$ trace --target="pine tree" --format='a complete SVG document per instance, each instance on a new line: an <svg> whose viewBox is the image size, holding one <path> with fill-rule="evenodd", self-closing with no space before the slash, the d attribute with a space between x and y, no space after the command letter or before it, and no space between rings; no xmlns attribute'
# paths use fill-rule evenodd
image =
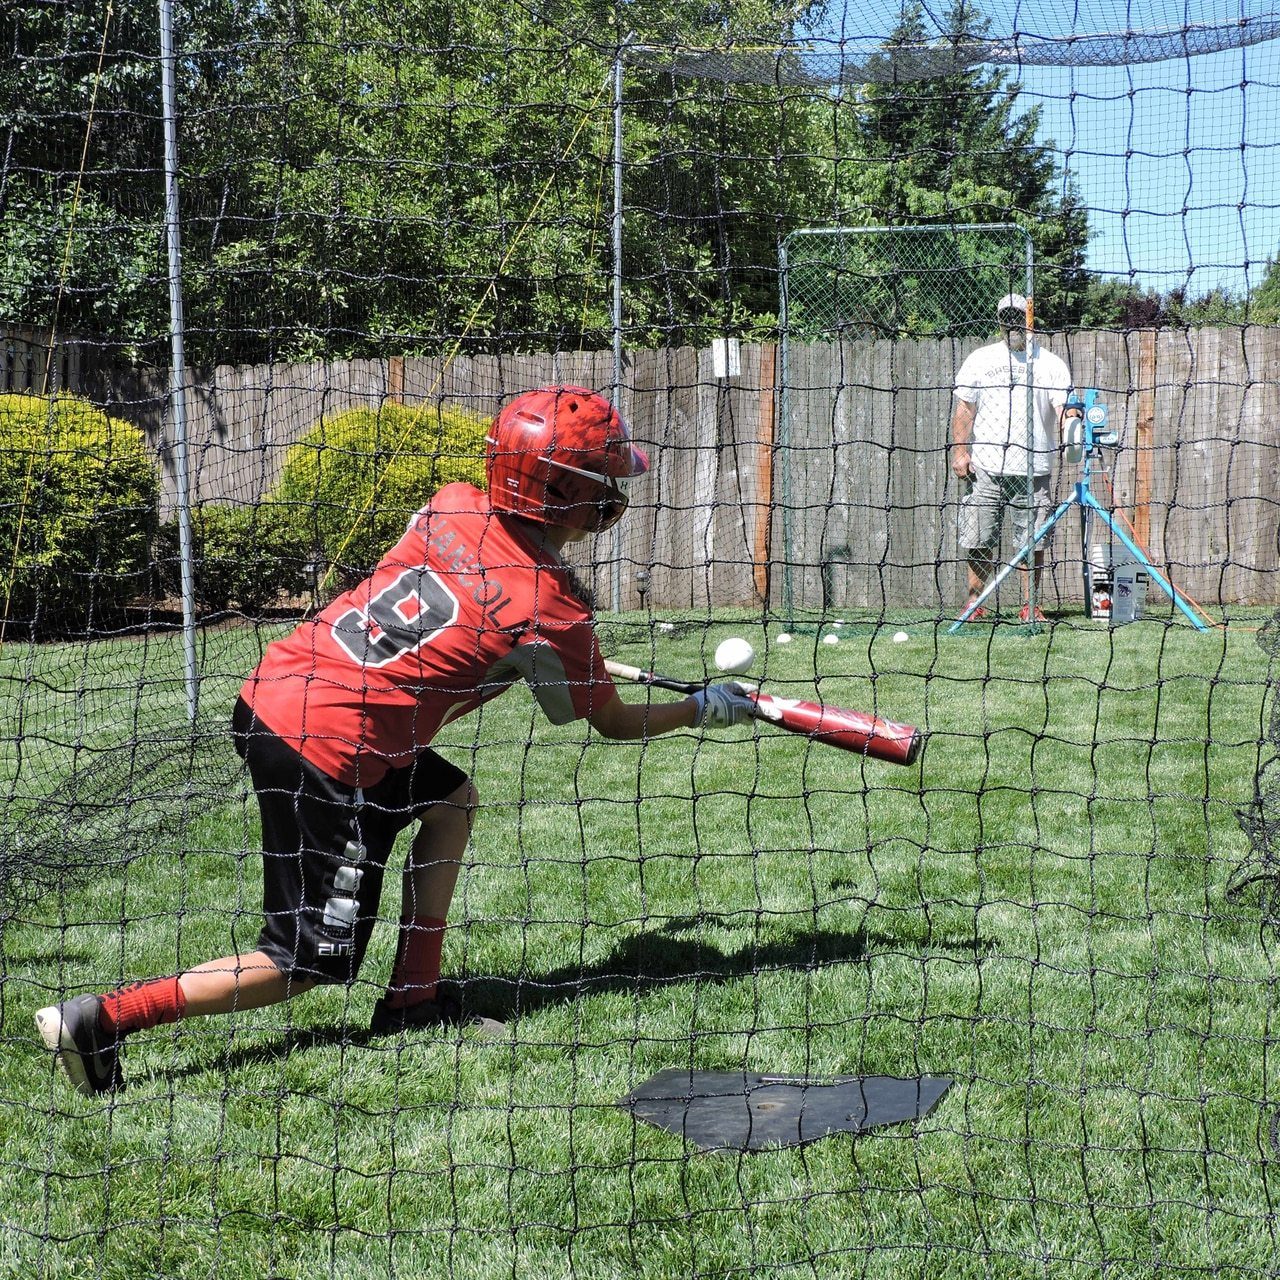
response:
<svg viewBox="0 0 1280 1280"><path fill-rule="evenodd" d="M857 154L843 166L840 198L852 221L885 226L1016 223L1030 230L1035 251L1037 310L1041 324L1062 325L1078 321L1085 291L1083 262L1088 233L1086 216L1072 183L1058 171L1050 143L1039 140L1040 108L1019 109L1020 86L1003 71L971 67L938 78L908 79L912 49L927 42L922 6L916 3L906 8L886 47L898 75L886 82L869 84L847 110L853 113ZM945 17L946 38L958 50L986 34L988 24L968 0L956 0Z"/></svg>

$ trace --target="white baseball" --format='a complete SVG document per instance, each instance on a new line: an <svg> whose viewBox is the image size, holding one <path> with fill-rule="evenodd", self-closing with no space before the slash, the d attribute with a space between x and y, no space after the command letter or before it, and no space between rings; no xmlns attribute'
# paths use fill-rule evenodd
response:
<svg viewBox="0 0 1280 1280"><path fill-rule="evenodd" d="M909 634L904 631L897 631L892 638L894 643L902 643L908 641L910 638Z"/></svg>
<svg viewBox="0 0 1280 1280"><path fill-rule="evenodd" d="M755 661L755 652L750 643L738 636L722 641L714 653L714 664L720 672L738 674L746 672Z"/></svg>
<svg viewBox="0 0 1280 1280"><path fill-rule="evenodd" d="M776 642L779 644L788 644L792 641L792 637L789 633L783 632L776 637Z"/></svg>
<svg viewBox="0 0 1280 1280"><path fill-rule="evenodd" d="M839 637L834 634L828 634L823 637L823 643L829 645L837 645L839 642Z"/></svg>

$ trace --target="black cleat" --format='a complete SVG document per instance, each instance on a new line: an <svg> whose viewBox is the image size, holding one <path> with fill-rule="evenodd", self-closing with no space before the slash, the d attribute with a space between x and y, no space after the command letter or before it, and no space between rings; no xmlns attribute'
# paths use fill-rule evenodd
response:
<svg viewBox="0 0 1280 1280"><path fill-rule="evenodd" d="M81 1093L89 1096L119 1089L124 1085L118 1059L117 1042L101 1029L98 1016L102 1001L98 995L84 995L40 1010L35 1015L36 1024L47 1047L56 1053L58 1063L74 1088Z"/></svg>
<svg viewBox="0 0 1280 1280"><path fill-rule="evenodd" d="M370 1023L370 1033L376 1035L393 1034L416 1028L451 1027L476 1030L484 1037L499 1038L507 1033L507 1025L503 1022L466 1009L458 998L450 993L438 992L437 998L398 1008L391 1007L384 996L375 1004Z"/></svg>

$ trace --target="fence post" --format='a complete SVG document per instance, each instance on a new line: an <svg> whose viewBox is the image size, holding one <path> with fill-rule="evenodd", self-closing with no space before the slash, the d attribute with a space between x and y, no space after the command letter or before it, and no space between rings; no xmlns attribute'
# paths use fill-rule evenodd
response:
<svg viewBox="0 0 1280 1280"><path fill-rule="evenodd" d="M1138 545L1146 550L1150 545L1150 499L1152 483L1156 385L1156 330L1143 328L1139 334L1138 398L1137 405L1134 508L1134 529Z"/></svg>
<svg viewBox="0 0 1280 1280"><path fill-rule="evenodd" d="M760 371L757 512L755 524L754 555L754 578L756 590L767 612L770 600L770 563L772 514L772 479L776 421L776 396L777 344L766 344L761 348Z"/></svg>

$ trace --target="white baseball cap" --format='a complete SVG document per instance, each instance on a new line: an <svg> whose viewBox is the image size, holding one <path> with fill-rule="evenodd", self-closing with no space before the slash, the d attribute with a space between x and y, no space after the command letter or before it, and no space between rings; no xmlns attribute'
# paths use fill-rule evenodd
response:
<svg viewBox="0 0 1280 1280"><path fill-rule="evenodd" d="M995 310L998 318L1003 312L1010 310L1016 310L1026 314L1028 310L1028 301L1022 294L1010 293L1000 299L996 306Z"/></svg>

